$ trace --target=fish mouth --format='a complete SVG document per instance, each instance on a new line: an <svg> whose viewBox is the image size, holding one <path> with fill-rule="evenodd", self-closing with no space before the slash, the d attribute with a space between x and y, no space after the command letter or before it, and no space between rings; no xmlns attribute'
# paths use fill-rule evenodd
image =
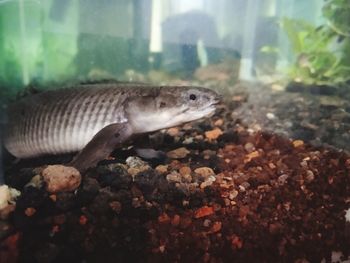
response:
<svg viewBox="0 0 350 263"><path fill-rule="evenodd" d="M215 99L214 97L212 104L211 102L211 105L215 105L219 104L222 100L224 98L220 95L216 95Z"/></svg>

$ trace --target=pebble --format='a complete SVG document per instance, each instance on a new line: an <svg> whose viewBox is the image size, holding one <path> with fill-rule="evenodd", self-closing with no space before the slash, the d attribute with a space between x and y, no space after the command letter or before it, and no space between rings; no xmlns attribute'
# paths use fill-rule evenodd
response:
<svg viewBox="0 0 350 263"><path fill-rule="evenodd" d="M214 122L214 126L222 126L224 123L223 119L219 119Z"/></svg>
<svg viewBox="0 0 350 263"><path fill-rule="evenodd" d="M300 147L304 145L304 142L301 140L294 140L292 143L295 148Z"/></svg>
<svg viewBox="0 0 350 263"><path fill-rule="evenodd" d="M210 176L214 176L215 174L213 170L211 168L207 167L200 167L196 169L195 168L194 172L204 178L208 178Z"/></svg>
<svg viewBox="0 0 350 263"><path fill-rule="evenodd" d="M211 224L211 220L207 219L205 219L203 223L204 228L205 227L209 227Z"/></svg>
<svg viewBox="0 0 350 263"><path fill-rule="evenodd" d="M215 128L215 129L208 131L205 132L205 137L209 140L214 140L218 138L219 136L223 134L223 131L219 128Z"/></svg>
<svg viewBox="0 0 350 263"><path fill-rule="evenodd" d="M236 190L232 190L229 195L229 199L232 200L233 200L237 197L238 193L238 191Z"/></svg>
<svg viewBox="0 0 350 263"><path fill-rule="evenodd" d="M307 162L303 160L300 164L301 167L306 168L308 167L308 163Z"/></svg>
<svg viewBox="0 0 350 263"><path fill-rule="evenodd" d="M82 225L86 225L88 221L88 219L85 215L81 215L79 219L79 224Z"/></svg>
<svg viewBox="0 0 350 263"><path fill-rule="evenodd" d="M189 138L185 138L182 143L185 144L190 144L194 142L194 141L193 137L187 137Z"/></svg>
<svg viewBox="0 0 350 263"><path fill-rule="evenodd" d="M161 214L158 218L158 222L161 223L166 223L170 222L170 217L166 214L168 213L165 213Z"/></svg>
<svg viewBox="0 0 350 263"><path fill-rule="evenodd" d="M266 114L267 119L272 120L276 118L275 114L269 112L269 113Z"/></svg>
<svg viewBox="0 0 350 263"><path fill-rule="evenodd" d="M282 175L278 177L277 182L278 180L279 185L284 185L286 183L289 176L286 174L282 174Z"/></svg>
<svg viewBox="0 0 350 263"><path fill-rule="evenodd" d="M218 221L216 221L212 226L210 231L211 233L215 233L220 231L222 227L222 223Z"/></svg>
<svg viewBox="0 0 350 263"><path fill-rule="evenodd" d="M208 206L204 206L196 210L194 216L196 219L208 216L213 214L214 212L213 208Z"/></svg>
<svg viewBox="0 0 350 263"><path fill-rule="evenodd" d="M138 168L134 167L129 167L131 168L127 169L127 171L130 175L134 177L136 175L141 172L143 172L151 168L149 167L151 166L146 165L145 166L137 167Z"/></svg>
<svg viewBox="0 0 350 263"><path fill-rule="evenodd" d="M62 165L49 165L42 171L42 175L43 179L46 184L46 190L51 193L66 192L73 191L78 188L81 182L81 174L76 168Z"/></svg>
<svg viewBox="0 0 350 263"><path fill-rule="evenodd" d="M131 168L137 168L139 169L143 167L148 166L148 163L144 162L141 158L135 156L131 156L126 159L126 164Z"/></svg>
<svg viewBox="0 0 350 263"><path fill-rule="evenodd" d="M186 175L182 175L182 181L185 183L191 183L192 181L192 176L189 174L184 174Z"/></svg>
<svg viewBox="0 0 350 263"><path fill-rule="evenodd" d="M191 173L192 172L190 167L186 166L183 166L185 167L181 167L179 170L179 172L182 176L186 175L190 175Z"/></svg>
<svg viewBox="0 0 350 263"><path fill-rule="evenodd" d="M247 163L251 161L251 160L260 156L260 153L258 151L254 151L250 153L245 156L244 163Z"/></svg>
<svg viewBox="0 0 350 263"><path fill-rule="evenodd" d="M192 129L192 125L190 123L186 123L182 128L184 130L191 130Z"/></svg>
<svg viewBox="0 0 350 263"><path fill-rule="evenodd" d="M201 141L204 139L203 135L199 134L200 135L196 135L195 138L196 140Z"/></svg>
<svg viewBox="0 0 350 263"><path fill-rule="evenodd" d="M167 155L169 158L176 159L181 159L186 157L190 152L191 151L187 150L185 147L181 147L179 148L178 148L174 150L168 152Z"/></svg>
<svg viewBox="0 0 350 263"><path fill-rule="evenodd" d="M269 163L268 165L270 169L275 169L276 167L273 163Z"/></svg>
<svg viewBox="0 0 350 263"><path fill-rule="evenodd" d="M174 137L178 135L179 135L179 128L175 127L171 128L170 127L167 131L167 132L170 136Z"/></svg>
<svg viewBox="0 0 350 263"><path fill-rule="evenodd" d="M21 195L21 192L4 184L0 186L0 210L2 210L4 209L11 204L15 204L15 199Z"/></svg>
<svg viewBox="0 0 350 263"><path fill-rule="evenodd" d="M30 217L34 215L36 213L36 209L32 207L27 207L29 208L26 208L24 212L26 216Z"/></svg>
<svg viewBox="0 0 350 263"><path fill-rule="evenodd" d="M158 173L162 174L166 173L168 169L168 165L158 165L155 169Z"/></svg>
<svg viewBox="0 0 350 263"><path fill-rule="evenodd" d="M314 173L310 170L307 170L306 173L306 181L309 182L313 181L315 177Z"/></svg>
<svg viewBox="0 0 350 263"><path fill-rule="evenodd" d="M254 151L255 151L255 147L253 143L249 142L245 144L244 147L247 152L250 153Z"/></svg>
<svg viewBox="0 0 350 263"><path fill-rule="evenodd" d="M179 182L177 183L181 182L181 174L180 174L176 172L173 172L171 173L166 176L166 179L170 182Z"/></svg>
<svg viewBox="0 0 350 263"><path fill-rule="evenodd" d="M43 179L39 174L32 177L32 179L24 186L27 187L31 186L36 188L40 188L42 187L44 182L43 183Z"/></svg>
<svg viewBox="0 0 350 263"><path fill-rule="evenodd" d="M180 223L180 216L176 214L176 216L175 214L172 220L171 219L171 224L174 226L178 226Z"/></svg>
<svg viewBox="0 0 350 263"><path fill-rule="evenodd" d="M213 184L214 181L215 183L216 178L213 176L209 176L205 181L200 184L200 188L203 189L206 187L207 187Z"/></svg>

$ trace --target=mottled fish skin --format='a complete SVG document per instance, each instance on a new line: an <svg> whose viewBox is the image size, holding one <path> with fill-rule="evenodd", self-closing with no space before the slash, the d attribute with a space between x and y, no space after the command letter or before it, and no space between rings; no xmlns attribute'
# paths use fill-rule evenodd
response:
<svg viewBox="0 0 350 263"><path fill-rule="evenodd" d="M207 88L187 86L153 86L141 84L101 83L97 84L79 85L73 88L48 91L24 98L9 106L8 111L8 121L4 138L4 145L10 153L18 158L30 158L48 154L58 154L81 151L74 159L73 164L83 170L89 167L91 163L95 164L100 160L107 157L114 148L120 146L134 134L146 133L172 127L208 116L215 111L215 106L219 100L217 93Z"/></svg>
<svg viewBox="0 0 350 263"><path fill-rule="evenodd" d="M123 103L128 97L132 96L143 95L137 93L156 93L158 87L143 86L141 85L133 86L125 84L93 84L76 87L50 91L37 94L23 99L13 104L8 106L8 122L4 140L5 146L10 153L18 158L24 158L35 157L46 154L56 154L74 152L81 150L97 132L107 125L114 123L122 123L127 121L123 108Z"/></svg>

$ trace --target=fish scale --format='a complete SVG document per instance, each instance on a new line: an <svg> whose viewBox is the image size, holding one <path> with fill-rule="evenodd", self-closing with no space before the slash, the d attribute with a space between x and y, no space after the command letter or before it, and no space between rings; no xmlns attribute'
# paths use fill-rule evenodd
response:
<svg viewBox="0 0 350 263"><path fill-rule="evenodd" d="M120 86L116 89L115 84L99 84L97 89L95 85L84 85L84 88L71 88L51 91L33 95L15 103L9 106L7 130L5 136L5 146L11 154L19 158L25 158L39 156L45 154L55 154L79 151L89 142L96 133L104 127L110 124L124 122L126 118L123 110L118 109L129 95L130 86Z"/></svg>

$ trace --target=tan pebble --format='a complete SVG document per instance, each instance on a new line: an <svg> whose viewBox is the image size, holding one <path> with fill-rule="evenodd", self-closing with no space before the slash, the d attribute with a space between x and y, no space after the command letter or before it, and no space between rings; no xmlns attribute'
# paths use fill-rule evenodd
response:
<svg viewBox="0 0 350 263"><path fill-rule="evenodd" d="M204 181L206 182L202 182L200 185L200 188L203 189L206 187L211 186L213 183L213 181Z"/></svg>
<svg viewBox="0 0 350 263"><path fill-rule="evenodd" d="M182 177L182 181L186 183L191 183L192 181L192 176L189 174L184 174Z"/></svg>
<svg viewBox="0 0 350 263"><path fill-rule="evenodd" d="M260 153L258 151L254 151L250 153L245 156L244 163L247 163L251 161L251 160L260 156Z"/></svg>
<svg viewBox="0 0 350 263"><path fill-rule="evenodd" d="M30 217L34 215L36 213L36 209L32 207L27 207L29 208L26 208L24 212L26 216Z"/></svg>
<svg viewBox="0 0 350 263"><path fill-rule="evenodd" d="M223 119L219 119L215 121L214 124L216 126L222 126L224 122Z"/></svg>
<svg viewBox="0 0 350 263"><path fill-rule="evenodd" d="M176 182L180 183L181 181L181 176L180 174L176 172L171 172L173 173L168 174L166 177L167 180L171 182Z"/></svg>
<svg viewBox="0 0 350 263"><path fill-rule="evenodd" d="M170 127L167 131L168 134L173 137L177 136L179 133L179 128L175 127L171 128Z"/></svg>
<svg viewBox="0 0 350 263"><path fill-rule="evenodd" d="M187 150L185 147L181 147L179 148L178 148L174 150L168 152L167 155L169 158L176 159L181 159L186 157L190 152L191 151Z"/></svg>
<svg viewBox="0 0 350 263"><path fill-rule="evenodd" d="M295 148L300 147L304 145L304 142L301 140L294 140L293 143L293 145Z"/></svg>
<svg viewBox="0 0 350 263"><path fill-rule="evenodd" d="M192 129L192 125L190 123L186 123L182 128L184 129L182 130L191 130Z"/></svg>
<svg viewBox="0 0 350 263"><path fill-rule="evenodd" d="M145 165L137 168L133 167L128 168L127 171L131 176L134 176L139 173L147 170L150 168L148 165Z"/></svg>
<svg viewBox="0 0 350 263"><path fill-rule="evenodd" d="M215 175L214 171L211 168L207 167L200 167L196 169L195 168L194 172L199 175L206 178L207 177L212 176L210 175Z"/></svg>
<svg viewBox="0 0 350 263"><path fill-rule="evenodd" d="M203 140L204 139L203 135L196 135L195 138L197 140Z"/></svg>
<svg viewBox="0 0 350 263"><path fill-rule="evenodd" d="M163 174L167 172L168 166L169 165L158 165L155 169L158 173Z"/></svg>
<svg viewBox="0 0 350 263"><path fill-rule="evenodd" d="M11 206L10 208L9 205L15 205L16 201L15 203L16 198L20 196L22 194L17 190L15 189L10 187L7 185L4 184L0 186L0 213L6 215L8 214L6 213L13 210Z"/></svg>
<svg viewBox="0 0 350 263"><path fill-rule="evenodd" d="M223 134L222 130L219 128L215 128L215 129L208 131L205 132L205 135L208 140L214 140L218 138L219 136Z"/></svg>
<svg viewBox="0 0 350 263"><path fill-rule="evenodd" d="M229 195L229 199L232 200L236 198L238 194L238 191L236 190L232 190Z"/></svg>
<svg viewBox="0 0 350 263"><path fill-rule="evenodd" d="M224 150L226 152L235 151L233 150L237 147L235 145L229 144L227 145L225 145Z"/></svg>
<svg viewBox="0 0 350 263"><path fill-rule="evenodd" d="M76 168L62 165L50 165L45 168L42 172L43 179L46 184L46 190L51 193L55 193L69 191L73 191L78 188L81 182L81 174Z"/></svg>
<svg viewBox="0 0 350 263"><path fill-rule="evenodd" d="M247 152L250 153L254 151L255 151L255 147L253 143L249 142L245 144L244 147Z"/></svg>
<svg viewBox="0 0 350 263"><path fill-rule="evenodd" d="M175 170L173 169L177 170L175 169L180 169L182 166L181 162L177 160L173 160L172 162L171 160L170 167L171 169L169 170Z"/></svg>
<svg viewBox="0 0 350 263"><path fill-rule="evenodd" d="M306 181L309 182L313 181L315 177L314 173L310 170L307 170L306 173Z"/></svg>
<svg viewBox="0 0 350 263"><path fill-rule="evenodd" d="M185 167L182 167L179 169L179 173L182 175L186 175L191 174L191 168L187 166L183 166Z"/></svg>
<svg viewBox="0 0 350 263"><path fill-rule="evenodd" d="M276 167L273 163L269 163L268 165L270 169L275 169Z"/></svg>

